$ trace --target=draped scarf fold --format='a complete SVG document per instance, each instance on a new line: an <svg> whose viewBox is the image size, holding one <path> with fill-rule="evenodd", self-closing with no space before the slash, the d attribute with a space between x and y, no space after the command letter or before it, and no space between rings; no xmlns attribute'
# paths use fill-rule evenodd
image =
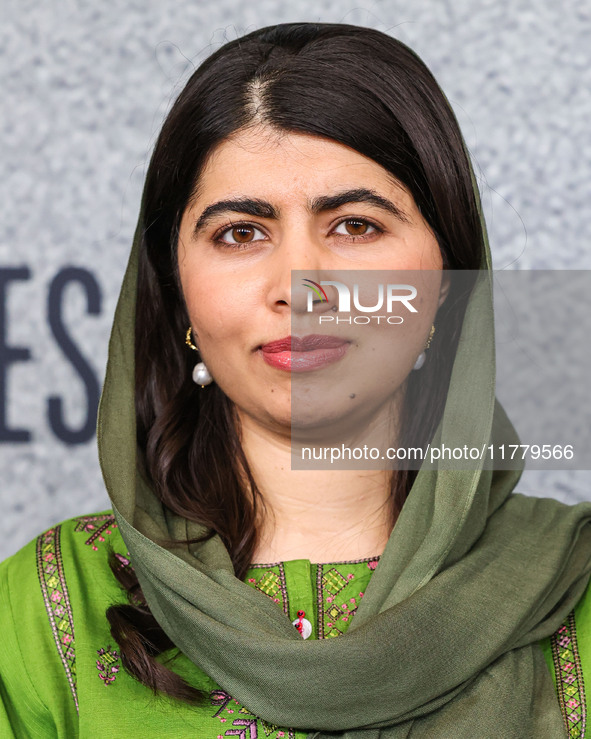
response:
<svg viewBox="0 0 591 739"><path fill-rule="evenodd" d="M229 553L218 535L198 546L166 548L155 542L199 536L205 529L166 511L137 470L134 395L134 330L138 249L143 226L141 214L112 329L106 377L99 411L98 438L101 466L114 511L149 606L160 625L182 652L249 710L271 724L307 730L311 739L340 736L349 739L401 739L405 737L541 739L566 736L552 680L537 641L553 633L580 599L591 575L591 502L569 507L554 500L528 497L515 492L519 471L462 470L420 471L348 631L337 639L303 641L285 614L268 597L235 577ZM475 446L499 439L515 441L515 433L495 395L491 258L487 245L485 278L477 284L466 311L439 434L450 445L467 434Z"/></svg>

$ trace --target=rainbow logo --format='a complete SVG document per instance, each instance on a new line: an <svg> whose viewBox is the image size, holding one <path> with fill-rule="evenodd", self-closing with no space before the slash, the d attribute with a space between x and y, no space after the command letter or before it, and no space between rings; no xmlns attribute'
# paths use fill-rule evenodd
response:
<svg viewBox="0 0 591 739"><path fill-rule="evenodd" d="M303 278L303 282L304 282L306 287L308 287L312 290L317 294L321 301L325 301L328 302L328 298L325 291L319 283L315 282L308 278ZM307 285L306 283L311 283Z"/></svg>

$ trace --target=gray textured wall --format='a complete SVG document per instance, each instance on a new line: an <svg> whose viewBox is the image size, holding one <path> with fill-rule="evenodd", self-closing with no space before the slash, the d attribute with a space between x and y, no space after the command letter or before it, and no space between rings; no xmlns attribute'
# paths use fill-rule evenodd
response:
<svg viewBox="0 0 591 739"><path fill-rule="evenodd" d="M5 426L31 434L28 442L0 442L2 523L0 558L12 552L54 521L109 506L97 465L94 441L67 446L56 431L56 411L48 417L48 398L61 398L64 424L76 433L85 423L88 390L55 339L63 323L92 372L87 382L92 393L92 377L102 379L107 337L122 272L133 232L147 159L165 112L195 65L225 41L249 30L276 22L310 20L357 23L389 32L415 49L433 70L456 111L478 170L497 267L591 269L591 150L588 133L591 116L591 16L588 3L515 0L511 3L426 0L381 0L355 3L300 0L298 12L278 3L122 1L111 2L3 0L0 27L0 75L2 176L0 180L0 268L27 268L28 278L8 283L1 306L6 306L5 342L30 350L30 360L12 364L3 398ZM524 479L521 490L573 501L591 498L589 473L532 473ZM89 313L86 291L95 281L101 293L99 312ZM70 266L86 272L66 272Z"/></svg>

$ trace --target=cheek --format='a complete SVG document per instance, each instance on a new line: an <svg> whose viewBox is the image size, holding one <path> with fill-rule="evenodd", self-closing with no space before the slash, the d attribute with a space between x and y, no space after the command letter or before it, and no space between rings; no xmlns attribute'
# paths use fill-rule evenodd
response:
<svg viewBox="0 0 591 739"><path fill-rule="evenodd" d="M219 344L227 348L228 339L239 331L240 321L235 308L230 301L223 300L216 290L204 290L191 293L186 299L190 320L198 339L200 349L205 353L210 346Z"/></svg>
<svg viewBox="0 0 591 739"><path fill-rule="evenodd" d="M181 280L189 316L203 354L210 354L214 357L228 356L243 346L247 342L249 330L252 330L252 317L255 311L255 299L248 289L237 287L235 280L226 282L218 276L210 277L202 272L198 278L187 276Z"/></svg>
<svg viewBox="0 0 591 739"><path fill-rule="evenodd" d="M196 258L191 252L185 254L182 259L179 248L179 273L182 291L187 309L193 328L199 335L201 342L209 332L216 332L221 321L220 311L216 311L216 304L223 309L224 302L219 297L225 294L224 286L217 276L208 273L207 264L204 260Z"/></svg>
<svg viewBox="0 0 591 739"><path fill-rule="evenodd" d="M209 279L202 269L198 271L185 261L179 265L182 290L190 320L200 350L206 350L206 345L210 343L212 336L217 335L227 322L227 318L224 314L225 302L220 299L220 290L216 280Z"/></svg>

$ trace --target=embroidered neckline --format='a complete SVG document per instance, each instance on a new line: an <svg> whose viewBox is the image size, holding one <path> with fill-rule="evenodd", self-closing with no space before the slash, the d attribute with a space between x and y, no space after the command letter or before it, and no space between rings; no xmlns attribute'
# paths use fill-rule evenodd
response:
<svg viewBox="0 0 591 739"><path fill-rule="evenodd" d="M315 618L317 639L321 639L339 636L346 631L364 595L364 590L368 583L367 577L374 572L380 557L370 557L341 563L321 563L314 566L316 570L312 587L315 592ZM286 615L291 615L290 598L287 590L285 562L268 565L255 565L249 569L245 583L262 592L281 607Z"/></svg>
<svg viewBox="0 0 591 739"><path fill-rule="evenodd" d="M380 560L381 555L376 555L365 558L352 560L335 561L318 563L305 558L278 561L270 563L251 563L248 569L263 568L268 568L280 566L284 566L291 563L301 561L309 562L310 566L323 567L350 564L357 564Z"/></svg>

